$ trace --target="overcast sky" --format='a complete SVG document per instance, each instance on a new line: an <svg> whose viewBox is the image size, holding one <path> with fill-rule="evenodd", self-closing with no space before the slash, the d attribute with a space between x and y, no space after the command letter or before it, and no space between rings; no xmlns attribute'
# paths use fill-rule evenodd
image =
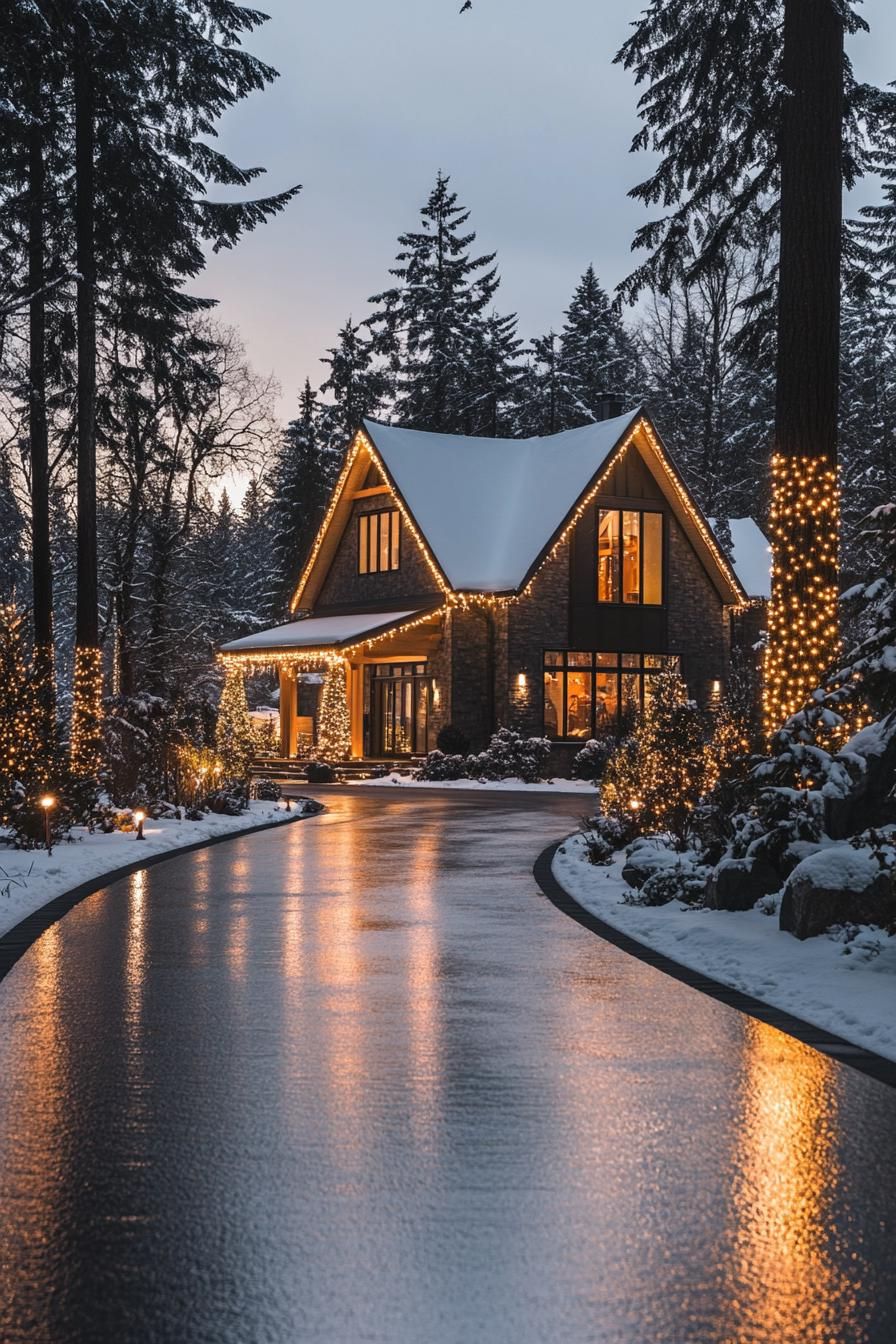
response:
<svg viewBox="0 0 896 1344"><path fill-rule="evenodd" d="M258 0L271 18L250 40L249 48L280 71L279 80L235 109L221 125L220 146L242 164L263 164L265 191L301 182L304 189L283 213L232 250L212 259L200 283L204 293L219 299L219 319L239 327L255 368L274 372L282 387L282 413L292 416L299 386L307 374L318 384L324 371L318 360L347 316L365 316L367 297L385 285L398 233L413 227L438 169L450 174L483 251L497 250L502 282L496 301L501 311L517 311L525 338L559 325L574 284L591 260L608 290L630 269L630 239L647 213L625 195L649 168L646 156L629 156L637 96L630 76L611 61L642 4L637 0L476 0L473 11L460 15L458 0ZM859 76L882 83L896 78L896 7L891 0L868 0L863 9L873 34L851 40L851 54Z"/></svg>

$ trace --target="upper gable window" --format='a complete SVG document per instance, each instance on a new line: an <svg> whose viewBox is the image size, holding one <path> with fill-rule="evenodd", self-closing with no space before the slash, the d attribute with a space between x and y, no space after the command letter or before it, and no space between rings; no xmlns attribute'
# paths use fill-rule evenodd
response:
<svg viewBox="0 0 896 1344"><path fill-rule="evenodd" d="M661 512L602 508L598 514L597 600L601 603L619 603L627 605L660 605L663 601L663 516Z"/></svg>
<svg viewBox="0 0 896 1344"><path fill-rule="evenodd" d="M362 514L358 519L358 573L364 574L398 570L400 566L400 549L401 521L399 511L392 509Z"/></svg>

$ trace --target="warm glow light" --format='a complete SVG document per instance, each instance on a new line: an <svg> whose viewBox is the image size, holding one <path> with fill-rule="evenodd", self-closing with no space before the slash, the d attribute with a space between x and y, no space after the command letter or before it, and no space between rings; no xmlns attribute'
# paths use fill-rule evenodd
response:
<svg viewBox="0 0 896 1344"><path fill-rule="evenodd" d="M139 810L134 811L133 816L134 820L138 825L145 821L146 814L143 810Z"/></svg>
<svg viewBox="0 0 896 1344"><path fill-rule="evenodd" d="M44 810L48 810L55 806L56 800L52 795L46 795L40 798L40 805Z"/></svg>
<svg viewBox="0 0 896 1344"><path fill-rule="evenodd" d="M517 679L517 686L520 690L524 690L527 685L527 680L525 672L519 672Z"/></svg>
<svg viewBox="0 0 896 1344"><path fill-rule="evenodd" d="M822 683L836 655L839 641L838 608L838 566L839 494L836 471L824 458L774 456L772 460L772 496L770 526L773 556L772 594L768 610L768 641L763 664L763 703L765 731L769 737L806 704L814 690Z"/></svg>

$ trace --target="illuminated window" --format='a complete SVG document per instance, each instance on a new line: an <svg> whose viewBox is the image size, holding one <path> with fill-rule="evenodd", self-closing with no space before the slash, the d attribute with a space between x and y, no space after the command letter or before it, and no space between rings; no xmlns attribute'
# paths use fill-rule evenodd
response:
<svg viewBox="0 0 896 1344"><path fill-rule="evenodd" d="M651 681L659 670L678 667L678 657L673 655L580 651L545 651L544 658L544 734L553 740L582 740L594 736L621 735L631 731L639 714L650 699Z"/></svg>
<svg viewBox="0 0 896 1344"><path fill-rule="evenodd" d="M400 514L396 509L363 514L358 518L358 570L360 574L376 573L400 569Z"/></svg>
<svg viewBox="0 0 896 1344"><path fill-rule="evenodd" d="M598 515L597 599L602 603L622 603L626 605L661 605L663 600L663 521L661 513L634 510L600 509Z"/></svg>

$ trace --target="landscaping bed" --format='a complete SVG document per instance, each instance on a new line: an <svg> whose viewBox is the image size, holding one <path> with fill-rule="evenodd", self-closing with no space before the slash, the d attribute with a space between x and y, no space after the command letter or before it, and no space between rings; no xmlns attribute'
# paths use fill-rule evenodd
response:
<svg viewBox="0 0 896 1344"><path fill-rule="evenodd" d="M622 876L626 854L618 851L606 865L590 862L585 837L580 834L569 837L556 851L552 869L556 879L577 903L608 924L679 963L889 1059L896 1060L896 937L873 925L842 925L802 942L779 927L780 895L765 896L756 907L740 911L716 910L676 900L655 907L627 903L634 891Z"/></svg>
<svg viewBox="0 0 896 1344"><path fill-rule="evenodd" d="M283 802L253 801L237 817L209 812L197 820L146 820L143 840L138 840L135 833L117 830L109 833L74 826L70 840L61 840L49 854L45 849L16 850L0 848L0 937L43 905L86 882L95 880L98 888L106 875L149 857L170 853L223 836L233 836L258 827L285 823L321 811L321 805L309 799L297 799L289 812Z"/></svg>

